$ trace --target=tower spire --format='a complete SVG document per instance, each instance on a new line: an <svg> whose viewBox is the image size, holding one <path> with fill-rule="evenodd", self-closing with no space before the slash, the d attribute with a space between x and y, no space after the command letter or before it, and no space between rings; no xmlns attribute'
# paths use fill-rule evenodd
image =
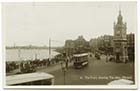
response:
<svg viewBox="0 0 140 91"><path fill-rule="evenodd" d="M122 24L123 21L122 20L123 18L121 14L121 6L119 4L119 11L118 22L116 23L121 24Z"/></svg>
<svg viewBox="0 0 140 91"><path fill-rule="evenodd" d="M121 5L119 5L119 15L121 15Z"/></svg>

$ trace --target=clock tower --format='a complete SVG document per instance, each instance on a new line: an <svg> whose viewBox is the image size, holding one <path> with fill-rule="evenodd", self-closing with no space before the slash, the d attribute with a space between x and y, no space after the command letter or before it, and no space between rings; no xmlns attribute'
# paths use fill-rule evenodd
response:
<svg viewBox="0 0 140 91"><path fill-rule="evenodd" d="M126 23L123 22L123 18L121 14L121 12L119 9L119 15L118 16L117 23L114 22L114 41L113 39L114 43L114 54L116 62L124 62L128 61L127 44L127 42L126 33L127 35L126 31L127 27L126 29Z"/></svg>

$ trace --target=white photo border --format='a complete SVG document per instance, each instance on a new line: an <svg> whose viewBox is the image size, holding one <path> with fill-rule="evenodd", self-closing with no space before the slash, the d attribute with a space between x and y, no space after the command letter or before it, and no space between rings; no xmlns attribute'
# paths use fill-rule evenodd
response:
<svg viewBox="0 0 140 91"><path fill-rule="evenodd" d="M56 86L58 85L50 86L6 86L5 81L6 79L5 78L6 76L4 68L5 70L5 51L4 38L5 40L4 36L5 34L1 31L2 39L0 40L2 40L1 44L2 55L1 54L2 58L1 57L2 61L2 66L3 72L2 70L3 77L2 75L3 81L2 81L3 83L2 84L4 89L22 89L27 90L25 89L29 90L28 89L34 90L35 89L41 90L40 89L44 90L42 89L55 89L53 90L57 89L55 90L68 89L72 90L75 89L73 90L77 89L81 90L88 89L86 90L90 89L88 90L95 89L108 89L112 90L110 89L114 90L113 89L117 90L121 89L119 90L131 90L138 89L138 63L139 63L138 60L139 60L138 55L138 43L139 39L138 38L139 28L138 23L139 25L139 14L140 16L139 12L140 14L139 10L140 11L138 7L140 4L139 5L139 0L128 0L131 1L136 1L137 3L137 30L133 33L135 33L135 84L133 85L83 85L85 86L81 85L78 85L74 86L68 85L64 86L60 85ZM13 1L12 2L45 2L43 1L48 2L57 2L60 0L46 0L48 1L44 0L19 0L21 1L17 0L13 0L15 1L12 0ZM11 1L11 0L6 0L4 1L2 2L11 2ZM1 19L1 29L2 31L2 17L0 17ZM94 0L94 1L89 0L89 1L93 2L97 2ZM73 2L73 0L72 1L70 0L71 1L68 0L68 2ZM86 0L79 0L81 1L85 1L86 3ZM105 0L101 0L99 1L103 1L107 2ZM112 0L107 0L112 2L114 1ZM2 4L1 2L0 7L2 7L1 3ZM119 1L123 1L121 0L116 0ZM125 1L129 1L127 0L122 0ZM63 3L63 0L62 1Z"/></svg>

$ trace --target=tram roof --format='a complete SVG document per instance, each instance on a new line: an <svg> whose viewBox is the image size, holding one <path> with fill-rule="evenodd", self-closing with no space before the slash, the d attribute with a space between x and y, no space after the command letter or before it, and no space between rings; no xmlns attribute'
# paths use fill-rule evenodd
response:
<svg viewBox="0 0 140 91"><path fill-rule="evenodd" d="M45 79L49 79L54 78L54 76L50 74L41 72L37 72L33 73L21 74L9 76L6 76L6 83L7 85L18 84L28 82L36 81Z"/></svg>
<svg viewBox="0 0 140 91"><path fill-rule="evenodd" d="M88 53L82 53L80 54L76 54L72 56L77 57L87 56L90 54Z"/></svg>

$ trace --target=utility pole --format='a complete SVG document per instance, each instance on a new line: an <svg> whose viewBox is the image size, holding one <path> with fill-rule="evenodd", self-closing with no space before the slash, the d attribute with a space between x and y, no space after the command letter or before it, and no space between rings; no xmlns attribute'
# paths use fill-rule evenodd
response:
<svg viewBox="0 0 140 91"><path fill-rule="evenodd" d="M18 55L19 61L21 61L20 57L21 51L19 47L18 51Z"/></svg>
<svg viewBox="0 0 140 91"><path fill-rule="evenodd" d="M51 58L51 39L49 37L49 62Z"/></svg>
<svg viewBox="0 0 140 91"><path fill-rule="evenodd" d="M21 73L21 66L20 68L21 60L21 50L22 49L18 48L18 57L19 59L18 68Z"/></svg>

